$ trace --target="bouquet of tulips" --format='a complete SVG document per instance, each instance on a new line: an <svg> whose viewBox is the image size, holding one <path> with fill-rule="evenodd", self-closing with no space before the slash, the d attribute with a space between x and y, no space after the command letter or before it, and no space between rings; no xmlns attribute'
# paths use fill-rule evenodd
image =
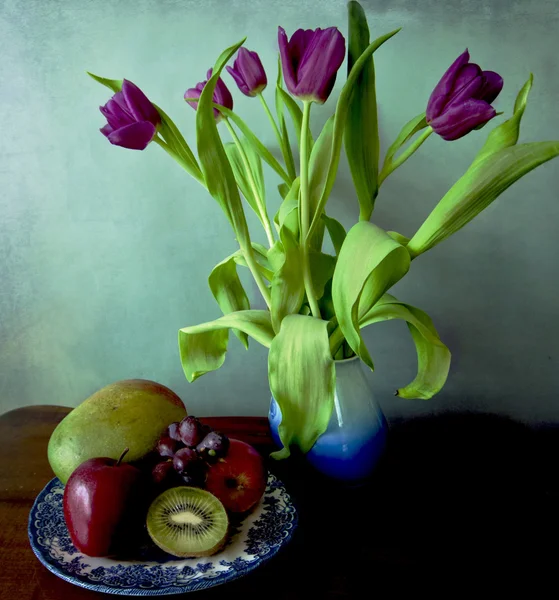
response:
<svg viewBox="0 0 559 600"><path fill-rule="evenodd" d="M101 110L108 123L100 131L115 145L143 151L152 141L161 147L219 203L234 232L240 249L220 262L209 275L209 286L224 316L208 323L186 327L179 331L180 359L189 382L220 367L225 360L230 329L247 348L249 336L269 349L269 384L283 415L279 431L284 447L275 457L287 457L293 444L306 453L326 428L332 412L335 390L335 361L356 355L373 370L373 363L360 331L370 324L390 319L403 319L407 324L418 354L418 374L412 382L396 392L402 397L429 399L443 387L449 371L450 353L425 312L387 293L407 273L412 261L463 227L519 178L559 154L559 141L518 144L519 129L532 83L532 75L521 88L509 118L493 128L464 175L452 186L412 236L384 230L370 221L382 183L435 133L448 142L483 127L498 115L492 105L504 85L501 76L470 62L468 50L459 56L444 74L428 99L426 109L406 124L380 161L373 54L399 31L393 31L370 42L367 20L359 2L349 2L348 74L334 111L315 140L309 127L311 108L327 101L347 52L344 36L335 28L297 31L289 38L280 26L278 36L280 62L275 90L275 116L262 94L269 82L258 54L243 47L245 39L225 50L207 74L207 79L185 93L185 101L196 110L196 155L169 116L130 81L93 77L116 92ZM232 96L220 75L236 53L236 60L227 69L243 95L259 98L274 130L283 159L278 161L234 110ZM344 144L359 205L359 221L348 231L326 212ZM262 162L266 162L277 176L281 205L272 220L267 211ZM249 268L268 309L253 309L238 275L238 267ZM247 225L244 200L263 225L268 246L253 242ZM290 119L299 144L297 166L287 124ZM336 256L321 250L326 232L331 240ZM218 125L223 124L232 141L224 142Z"/></svg>

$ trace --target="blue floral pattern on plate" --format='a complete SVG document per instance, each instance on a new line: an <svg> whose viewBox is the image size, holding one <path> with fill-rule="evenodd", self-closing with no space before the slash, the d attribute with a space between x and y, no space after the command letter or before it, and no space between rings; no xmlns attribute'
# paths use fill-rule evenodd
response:
<svg viewBox="0 0 559 600"><path fill-rule="evenodd" d="M150 560L133 561L90 557L77 551L70 539L63 515L63 484L56 478L50 481L36 499L30 514L28 530L31 546L38 559L54 574L71 583L91 590L114 594L136 596L154 596L185 593L219 585L242 576L255 569L276 554L290 539L297 524L297 513L283 484L273 474L269 474L266 491L258 506L244 519L233 520L230 540L227 546L216 555L200 559L179 559L163 553L155 553Z"/></svg>

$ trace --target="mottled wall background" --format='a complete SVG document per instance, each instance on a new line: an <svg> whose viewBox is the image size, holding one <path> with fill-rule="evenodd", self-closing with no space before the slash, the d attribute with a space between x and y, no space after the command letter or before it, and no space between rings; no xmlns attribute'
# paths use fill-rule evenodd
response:
<svg viewBox="0 0 559 600"><path fill-rule="evenodd" d="M0 412L24 405L49 403L73 406L107 383L132 376L155 379L178 391L194 414L266 414L267 406L266 352L254 342L247 354L233 338L224 368L189 385L179 363L176 338L179 327L216 318L219 313L206 283L211 267L235 249L235 242L216 203L155 145L140 153L111 147L97 130L104 124L98 108L111 94L85 75L86 69L113 78L127 77L140 85L153 100L164 107L194 145L194 113L182 100L183 91L200 80L222 50L246 34L248 48L257 49L274 80L277 25L282 24L290 34L295 28L337 25L346 33L345 1L193 0L3 0L0 13ZM470 225L414 263L411 273L394 289L397 296L428 311L455 356L446 390L430 402L396 400L391 392L415 376L415 352L403 323L384 323L368 330L367 339L378 368L371 377L388 417L458 409L489 410L529 421L559 421L558 348L559 162L551 162L524 178ZM495 106L509 115L517 92L532 70L536 80L523 124L523 141L559 138L557 38L559 31L559 4L554 0L451 0L447 1L364 0L374 37L402 25L404 30L376 54L382 144L385 149L406 121L423 110L430 92L444 70L467 45L475 61L504 75L505 87ZM384 185L374 220L381 226L411 235L441 196L463 172L487 135L487 129L450 144L434 137ZM358 216L357 204L345 162L328 209L349 228ZM235 94L236 108L272 147L275 141L258 102ZM332 99L313 113L315 133L335 106ZM277 204L274 174L267 170L272 214Z"/></svg>

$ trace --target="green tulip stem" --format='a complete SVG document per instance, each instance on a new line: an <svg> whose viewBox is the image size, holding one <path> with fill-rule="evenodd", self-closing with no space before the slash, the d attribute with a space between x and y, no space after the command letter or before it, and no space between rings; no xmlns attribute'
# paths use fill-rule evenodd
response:
<svg viewBox="0 0 559 600"><path fill-rule="evenodd" d="M433 132L432 127L427 127L421 135L403 151L400 154L395 160L386 165L384 165L380 174L378 183L379 187L388 176L410 158L429 137Z"/></svg>
<svg viewBox="0 0 559 600"><path fill-rule="evenodd" d="M275 242L272 229L264 202L258 190L250 164L247 155L235 130L227 118L223 118L224 121L238 150L245 170L246 171L250 187L258 207L262 223L265 231L269 246L271 249Z"/></svg>
<svg viewBox="0 0 559 600"><path fill-rule="evenodd" d="M312 279L308 249L308 235L310 223L309 180L309 154L308 150L309 138L309 126L311 105L311 101L303 101L303 113L300 144L300 182L299 211L301 227L300 228L300 242L302 254L302 261L304 285L312 315L316 318L321 318L321 314L315 294Z"/></svg>
<svg viewBox="0 0 559 600"><path fill-rule="evenodd" d="M207 189L202 172L199 169L195 171L187 165L187 164L175 150L168 144L157 134L154 137L152 141L158 145L166 151L169 156L170 156L183 168L206 189Z"/></svg>
<svg viewBox="0 0 559 600"><path fill-rule="evenodd" d="M270 122L272 126L284 159L284 162L288 171L289 176L293 179L296 177L295 166L293 162L293 157L290 152L288 152L281 134L276 122L270 109L262 93L259 93L258 95Z"/></svg>

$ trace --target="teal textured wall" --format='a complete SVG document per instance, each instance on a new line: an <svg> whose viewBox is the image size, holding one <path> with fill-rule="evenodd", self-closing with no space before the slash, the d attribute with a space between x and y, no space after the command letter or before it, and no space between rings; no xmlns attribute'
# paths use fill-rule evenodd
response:
<svg viewBox="0 0 559 600"><path fill-rule="evenodd" d="M179 327L216 318L219 314L206 282L211 268L237 247L219 206L155 145L139 153L110 146L97 129L104 124L98 108L111 94L85 75L86 69L108 77L132 79L173 117L193 146L194 112L181 100L184 90L201 80L222 49L248 34L247 46L258 51L274 81L278 24L288 29L337 25L346 33L346 11L344 0L270 1L108 0L3 0L0 9L0 413L22 405L50 403L73 406L107 383L130 377L154 378L179 392L193 414L266 414L268 399L265 350L254 343L246 353L233 337L225 367L189 385L179 363L176 338ZM428 311L455 357L445 391L429 402L394 399L391 392L415 376L415 352L403 323L378 324L365 335L378 368L372 376L382 406L390 417L458 409L493 411L528 421L559 421L558 348L559 162L551 162L524 178L465 229L415 262L410 274L393 290L397 296ZM380 50L376 57L382 145L385 149L405 122L422 110L434 85L453 59L468 46L474 61L505 76L505 87L495 106L509 115L517 91L532 70L536 80L523 124L523 141L559 138L559 69L556 56L559 6L555 0L499 0L439 1L373 0L364 2L374 37L402 25L403 31ZM434 137L386 183L378 200L374 220L383 227L411 235L445 191L460 176L487 135L487 128L451 144ZM357 203L344 162L328 210L349 228L358 216ZM236 108L273 148L274 138L258 102L235 92ZM329 103L313 111L315 133L333 109L342 76ZM267 169L271 213L277 205L275 176ZM258 291L245 280L257 306Z"/></svg>

